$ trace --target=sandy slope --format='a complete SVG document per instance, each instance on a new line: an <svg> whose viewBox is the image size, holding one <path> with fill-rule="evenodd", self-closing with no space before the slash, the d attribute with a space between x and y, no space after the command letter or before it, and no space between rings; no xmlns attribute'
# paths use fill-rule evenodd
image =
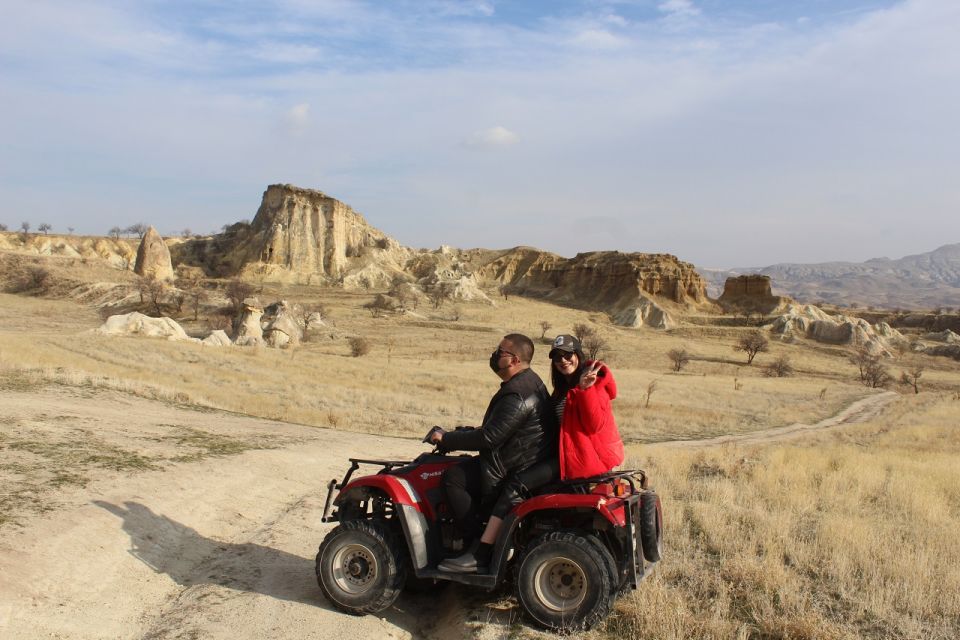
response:
<svg viewBox="0 0 960 640"><path fill-rule="evenodd" d="M374 638L446 638L508 635L516 608L500 614L491 595L453 586L436 599L405 595L381 617L351 617L331 610L314 583L314 553L329 526L320 524L326 481L343 474L348 456L409 458L424 449L415 441L324 430L221 413L200 412L117 394L53 387L34 392L6 392L0 396L0 414L6 434L29 430L33 437L56 437L59 431L83 429L105 440L149 453L166 427L191 428L268 442L279 448L254 450L227 457L208 457L195 462L165 464L162 470L139 472L98 472L87 486L45 491L58 506L43 515L21 514L20 524L0 527L0 636L5 640L44 638ZM815 425L798 425L741 436L675 444L683 446L729 442L762 442L861 419L880 410L895 394L880 394L860 401L838 415ZM465 625L469 618L495 625Z"/></svg>

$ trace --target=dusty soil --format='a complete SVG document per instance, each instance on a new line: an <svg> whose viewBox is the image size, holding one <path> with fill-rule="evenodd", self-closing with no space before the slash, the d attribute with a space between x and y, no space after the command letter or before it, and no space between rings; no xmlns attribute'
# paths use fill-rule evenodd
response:
<svg viewBox="0 0 960 640"><path fill-rule="evenodd" d="M489 638L510 636L519 617L516 606L496 596L453 585L438 597L405 595L381 617L352 617L334 611L321 596L314 580L314 554L329 525L320 524L326 481L343 474L348 456L410 458L425 446L413 440L348 433L179 407L111 392L52 386L0 393L0 630L3 640L46 638L357 638ZM894 394L879 394L858 402L837 416L814 425L796 425L743 436L671 443L678 446L768 441L866 418L882 408Z"/></svg>
<svg viewBox="0 0 960 640"><path fill-rule="evenodd" d="M4 640L46 638L359 638L464 637L473 595L453 587L437 599L405 595L381 617L354 618L332 610L321 595L314 580L314 555L329 525L320 524L327 480L342 476L349 456L411 457L425 447L416 441L332 431L221 413L201 412L118 394L49 386L44 390L0 393L0 462L6 523L0 526L0 635ZM93 441L110 456L64 459L55 444Z"/></svg>

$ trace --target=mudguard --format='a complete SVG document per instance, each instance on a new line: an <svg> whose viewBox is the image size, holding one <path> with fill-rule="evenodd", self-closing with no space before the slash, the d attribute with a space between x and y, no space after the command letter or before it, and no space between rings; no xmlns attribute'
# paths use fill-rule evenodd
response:
<svg viewBox="0 0 960 640"><path fill-rule="evenodd" d="M363 477L353 481L341 490L333 504L339 507L352 500L358 500L372 490L383 494L393 502L396 516L400 522L408 548L412 565L416 569L421 569L427 566L429 561L428 547L426 539L427 523L419 495L405 479L383 474Z"/></svg>

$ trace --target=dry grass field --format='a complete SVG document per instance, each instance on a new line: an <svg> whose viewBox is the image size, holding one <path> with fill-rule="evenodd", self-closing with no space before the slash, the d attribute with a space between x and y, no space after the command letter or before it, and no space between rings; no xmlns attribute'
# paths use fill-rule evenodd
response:
<svg viewBox="0 0 960 640"><path fill-rule="evenodd" d="M819 433L790 443L752 447L728 447L694 451L634 446L632 460L652 473L665 497L666 542L670 555L654 579L619 605L618 611L594 637L691 638L900 638L947 639L960 637L960 435L960 400L945 393L902 396L881 416L867 423Z"/></svg>
<svg viewBox="0 0 960 640"><path fill-rule="evenodd" d="M889 363L895 377L917 357L925 368L918 395L897 386L902 395L875 418L779 443L701 448L666 447L657 443L747 433L795 423L813 424L876 392L861 385L846 349L807 342L774 343L750 367L732 347L744 329L688 326L665 332L614 327L603 316L514 297L487 303L448 304L436 310L424 303L412 314L374 318L363 306L373 294L301 287L267 286L258 293L261 301L322 302L328 309L327 324L293 349L218 348L139 337L104 337L91 332L102 322L97 310L74 299L0 294L0 389L34 390L48 385L113 390L162 401L320 427L417 438L431 425L477 424L497 383L485 360L503 334L518 331L539 339L543 320L549 321L548 337L584 321L598 330L610 345L602 355L614 371L621 393L614 407L633 464L651 473L666 505L666 558L653 578L618 604L616 613L590 638L954 638L960 636L960 437L960 367L951 360L911 356ZM0 462L7 482L24 482L31 472L28 445L15 445L0 419ZM798 373L788 378L765 377L763 367L780 355L788 355ZM687 348L693 361L677 374L665 354L672 348ZM119 471L132 473L164 456L154 451L155 458L121 457ZM347 341L361 335L372 343L370 354L352 358ZM180 320L190 334L205 335L210 328L184 311ZM534 368L547 379L546 345L537 348ZM62 455L66 483L76 456ZM230 446L257 447L258 442L243 440ZM508 630L514 636L532 633L525 628ZM200 456L213 444L196 444Z"/></svg>

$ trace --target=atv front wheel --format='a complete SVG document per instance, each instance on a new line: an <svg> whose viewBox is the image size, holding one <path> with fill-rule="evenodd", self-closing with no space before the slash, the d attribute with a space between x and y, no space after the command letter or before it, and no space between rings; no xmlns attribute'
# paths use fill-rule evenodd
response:
<svg viewBox="0 0 960 640"><path fill-rule="evenodd" d="M520 564L516 585L517 595L526 612L538 623L552 631L588 630L607 615L613 600L611 578L608 567L613 563L606 548L592 543L587 537L574 532L559 531L545 534L529 546Z"/></svg>
<svg viewBox="0 0 960 640"><path fill-rule="evenodd" d="M368 520L352 520L344 522L329 533L321 543L316 562L316 572L319 586L327 598L336 608L353 615L361 615L379 612L389 607L397 598L404 584L406 575L404 558L398 542L384 523Z"/></svg>

